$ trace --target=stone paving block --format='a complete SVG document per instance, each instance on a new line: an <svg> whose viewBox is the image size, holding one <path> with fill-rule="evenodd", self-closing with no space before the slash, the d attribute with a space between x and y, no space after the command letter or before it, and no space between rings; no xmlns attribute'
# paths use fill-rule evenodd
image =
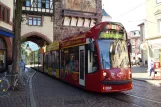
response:
<svg viewBox="0 0 161 107"><path fill-rule="evenodd" d="M33 72L31 71L29 70L31 69L25 68L29 71L27 72L22 72L26 75L24 75L25 81L25 87L24 85L23 90L14 90L14 91L10 89L8 92L8 95L4 95L0 96L0 107L30 107L29 92L29 87L27 81L29 77Z"/></svg>
<svg viewBox="0 0 161 107"><path fill-rule="evenodd" d="M125 95L126 93L125 91L124 94L121 94L121 93L111 93L111 94L98 94L98 93L87 92L83 90L78 88L76 88L68 84L66 84L62 82L57 80L49 77L50 77L39 72L36 74L35 77L33 78L33 84L34 84L34 97L35 97L35 100L38 107L143 107L143 106L148 107L148 106L153 106L160 107L161 106L161 104L156 104L154 102L151 102L150 101L147 103L147 100L139 99L140 98L132 97L133 96ZM141 82L141 85L140 82L137 81L134 81L134 85L136 85L133 91L128 91L127 94L130 93L131 94L137 95L137 96L140 95L140 93L144 92L144 91L141 91L145 89L144 87L146 87L146 89L148 89L152 91L153 90L153 91L159 88L153 87L154 89L151 90L152 86L150 84L145 84L145 82ZM145 96L147 96L147 93L150 95L151 95L152 92L149 91L150 93L147 92L145 94L142 94L143 96L140 96L144 98ZM154 100L156 97L154 97ZM139 90L138 92L137 90Z"/></svg>

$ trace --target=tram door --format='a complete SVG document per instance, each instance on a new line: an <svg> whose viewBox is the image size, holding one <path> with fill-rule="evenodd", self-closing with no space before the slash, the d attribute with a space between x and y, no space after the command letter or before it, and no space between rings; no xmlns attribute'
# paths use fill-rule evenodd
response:
<svg viewBox="0 0 161 107"><path fill-rule="evenodd" d="M85 86L85 46L80 46L79 49L79 84L83 86Z"/></svg>

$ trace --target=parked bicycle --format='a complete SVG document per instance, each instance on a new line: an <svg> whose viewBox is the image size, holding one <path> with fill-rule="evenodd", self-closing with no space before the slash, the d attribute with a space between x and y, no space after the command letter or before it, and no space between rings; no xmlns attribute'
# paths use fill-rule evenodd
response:
<svg viewBox="0 0 161 107"><path fill-rule="evenodd" d="M13 90L17 89L18 90L23 90L27 82L25 78L24 78L18 74L15 74L17 75L13 75L15 76L14 79L14 83L11 85L13 85L12 88Z"/></svg>
<svg viewBox="0 0 161 107"><path fill-rule="evenodd" d="M7 92L10 87L10 85L9 81L6 77L6 71L4 74L4 77L0 78L0 93L2 93Z"/></svg>
<svg viewBox="0 0 161 107"><path fill-rule="evenodd" d="M23 90L24 89L27 82L26 79L21 76L20 75L19 73L15 75L6 75L6 72L5 72L3 77L0 78L0 93L3 93L8 91L10 87L12 90ZM12 82L15 82L13 83L11 83L11 80L10 80L10 81L6 78L9 77L10 77L10 78L11 79L11 77L14 77L12 76L15 76L13 81L12 79Z"/></svg>

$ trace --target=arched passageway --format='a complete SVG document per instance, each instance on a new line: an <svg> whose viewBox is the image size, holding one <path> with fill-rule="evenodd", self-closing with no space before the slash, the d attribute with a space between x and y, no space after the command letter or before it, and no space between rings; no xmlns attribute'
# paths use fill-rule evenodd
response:
<svg viewBox="0 0 161 107"><path fill-rule="evenodd" d="M22 38L23 42L30 41L36 43L39 47L43 47L44 45L48 45L52 43L52 41L46 36L38 32L31 32L29 33L28 33L22 36Z"/></svg>
<svg viewBox="0 0 161 107"><path fill-rule="evenodd" d="M28 33L24 35L21 37L22 41L21 48L21 59L26 63L24 64L31 65L32 65L34 61L33 62L34 57L38 57L34 55L33 56L32 51L36 51L39 49L37 48L36 48L37 50L31 48L33 48L32 44L33 45L37 45L35 46L40 48L46 45L48 45L52 43L52 41L46 36L38 32L32 32Z"/></svg>

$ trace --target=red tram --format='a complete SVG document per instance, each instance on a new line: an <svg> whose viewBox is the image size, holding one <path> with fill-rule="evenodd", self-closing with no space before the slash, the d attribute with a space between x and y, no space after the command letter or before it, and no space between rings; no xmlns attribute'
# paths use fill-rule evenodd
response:
<svg viewBox="0 0 161 107"><path fill-rule="evenodd" d="M55 43L48 45L50 46L43 47L43 51L39 52L39 60L38 58L39 64L37 69L50 75L60 79L71 84L85 89L86 90L98 92L111 92L124 91L132 89L132 74L130 61L129 48L127 36L126 32L122 24L114 22L103 22L96 25L87 32L66 38L61 41L53 42Z"/></svg>

